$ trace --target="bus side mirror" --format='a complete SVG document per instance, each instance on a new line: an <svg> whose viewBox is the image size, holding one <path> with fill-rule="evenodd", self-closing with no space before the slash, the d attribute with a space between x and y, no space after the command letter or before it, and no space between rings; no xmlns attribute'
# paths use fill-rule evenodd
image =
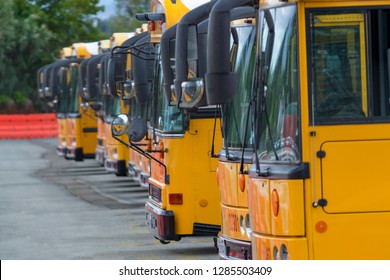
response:
<svg viewBox="0 0 390 280"><path fill-rule="evenodd" d="M125 134L128 129L130 125L130 122L128 116L125 114L118 114L113 120L111 125L111 129L112 135L117 137L122 135Z"/></svg>
<svg viewBox="0 0 390 280"><path fill-rule="evenodd" d="M203 97L205 92L205 88L204 84L203 79L199 78L190 78L190 79L181 83L182 93L182 102L185 103L185 108L192 108L198 105L201 101Z"/></svg>
<svg viewBox="0 0 390 280"><path fill-rule="evenodd" d="M142 104L147 102L152 88L154 60L148 60L137 57L133 55L132 58L133 73L134 83L135 96L138 104ZM148 50L149 45L144 49Z"/></svg>
<svg viewBox="0 0 390 280"><path fill-rule="evenodd" d="M207 96L207 100L209 105L218 105L225 104L230 101L233 96L235 95L237 87L237 74L233 72L227 72L223 73L206 73L205 77L207 88L206 94Z"/></svg>
<svg viewBox="0 0 390 280"><path fill-rule="evenodd" d="M95 102L88 105L92 108L91 109L97 112L101 110L102 108L103 107L101 102Z"/></svg>
<svg viewBox="0 0 390 280"><path fill-rule="evenodd" d="M131 122L128 133L129 138L131 142L139 142L146 136L147 132L147 121L142 118L138 117Z"/></svg>
<svg viewBox="0 0 390 280"><path fill-rule="evenodd" d="M132 80L126 80L123 85L123 89L122 94L121 96L122 100L129 100L134 97L136 96L135 89L135 82Z"/></svg>

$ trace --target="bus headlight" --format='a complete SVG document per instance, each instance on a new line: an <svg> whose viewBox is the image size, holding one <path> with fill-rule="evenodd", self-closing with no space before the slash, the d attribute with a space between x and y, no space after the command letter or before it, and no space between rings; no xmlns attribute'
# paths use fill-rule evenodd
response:
<svg viewBox="0 0 390 280"><path fill-rule="evenodd" d="M245 230L244 219L242 215L240 215L240 229L242 234L245 234Z"/></svg>
<svg viewBox="0 0 390 280"><path fill-rule="evenodd" d="M282 244L280 248L280 259L283 260L288 260L288 253L287 248L285 244Z"/></svg>
<svg viewBox="0 0 390 280"><path fill-rule="evenodd" d="M246 231L246 235L247 233L248 238L251 238L251 233L252 231L250 225L250 219L249 214L246 214L245 221Z"/></svg>
<svg viewBox="0 0 390 280"><path fill-rule="evenodd" d="M113 157L116 161L118 158L118 153L116 147L113 151Z"/></svg>

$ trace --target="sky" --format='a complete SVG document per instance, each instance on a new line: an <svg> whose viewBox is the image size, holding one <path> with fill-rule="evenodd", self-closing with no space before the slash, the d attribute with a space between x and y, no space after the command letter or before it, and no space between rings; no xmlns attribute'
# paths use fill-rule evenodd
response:
<svg viewBox="0 0 390 280"><path fill-rule="evenodd" d="M98 17L102 19L106 19L115 12L115 1L113 0L100 0L99 3L99 5L101 5L105 6L105 11L103 12L98 13Z"/></svg>

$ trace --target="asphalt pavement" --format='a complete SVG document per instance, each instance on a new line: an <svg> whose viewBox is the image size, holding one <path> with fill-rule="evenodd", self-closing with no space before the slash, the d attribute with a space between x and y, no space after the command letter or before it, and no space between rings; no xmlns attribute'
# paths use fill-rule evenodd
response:
<svg viewBox="0 0 390 280"><path fill-rule="evenodd" d="M55 150L57 139L48 139L14 140L0 140L0 259L5 260L83 260L151 260L217 260L218 256L213 244L212 237L187 237L178 242L162 245L146 230L144 206L148 193L129 177L118 177L109 173L93 159L77 162L58 157Z"/></svg>

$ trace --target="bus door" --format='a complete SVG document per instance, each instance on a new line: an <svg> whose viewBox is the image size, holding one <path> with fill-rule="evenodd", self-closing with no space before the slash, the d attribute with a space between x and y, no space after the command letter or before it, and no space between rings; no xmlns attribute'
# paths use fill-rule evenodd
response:
<svg viewBox="0 0 390 280"><path fill-rule="evenodd" d="M384 249L389 247L390 241L373 242L373 240L388 240L385 235L390 232L390 227L383 231L383 223L390 221L388 200L390 176L390 161L385 159L390 158L390 138L388 78L386 56L379 53L385 53L389 43L388 27L390 11L367 10L362 8L344 9L308 10L306 16L307 24L309 96L311 156L314 163L311 176L313 183L313 253L314 259L345 258L349 259L364 258L386 258Z"/></svg>

